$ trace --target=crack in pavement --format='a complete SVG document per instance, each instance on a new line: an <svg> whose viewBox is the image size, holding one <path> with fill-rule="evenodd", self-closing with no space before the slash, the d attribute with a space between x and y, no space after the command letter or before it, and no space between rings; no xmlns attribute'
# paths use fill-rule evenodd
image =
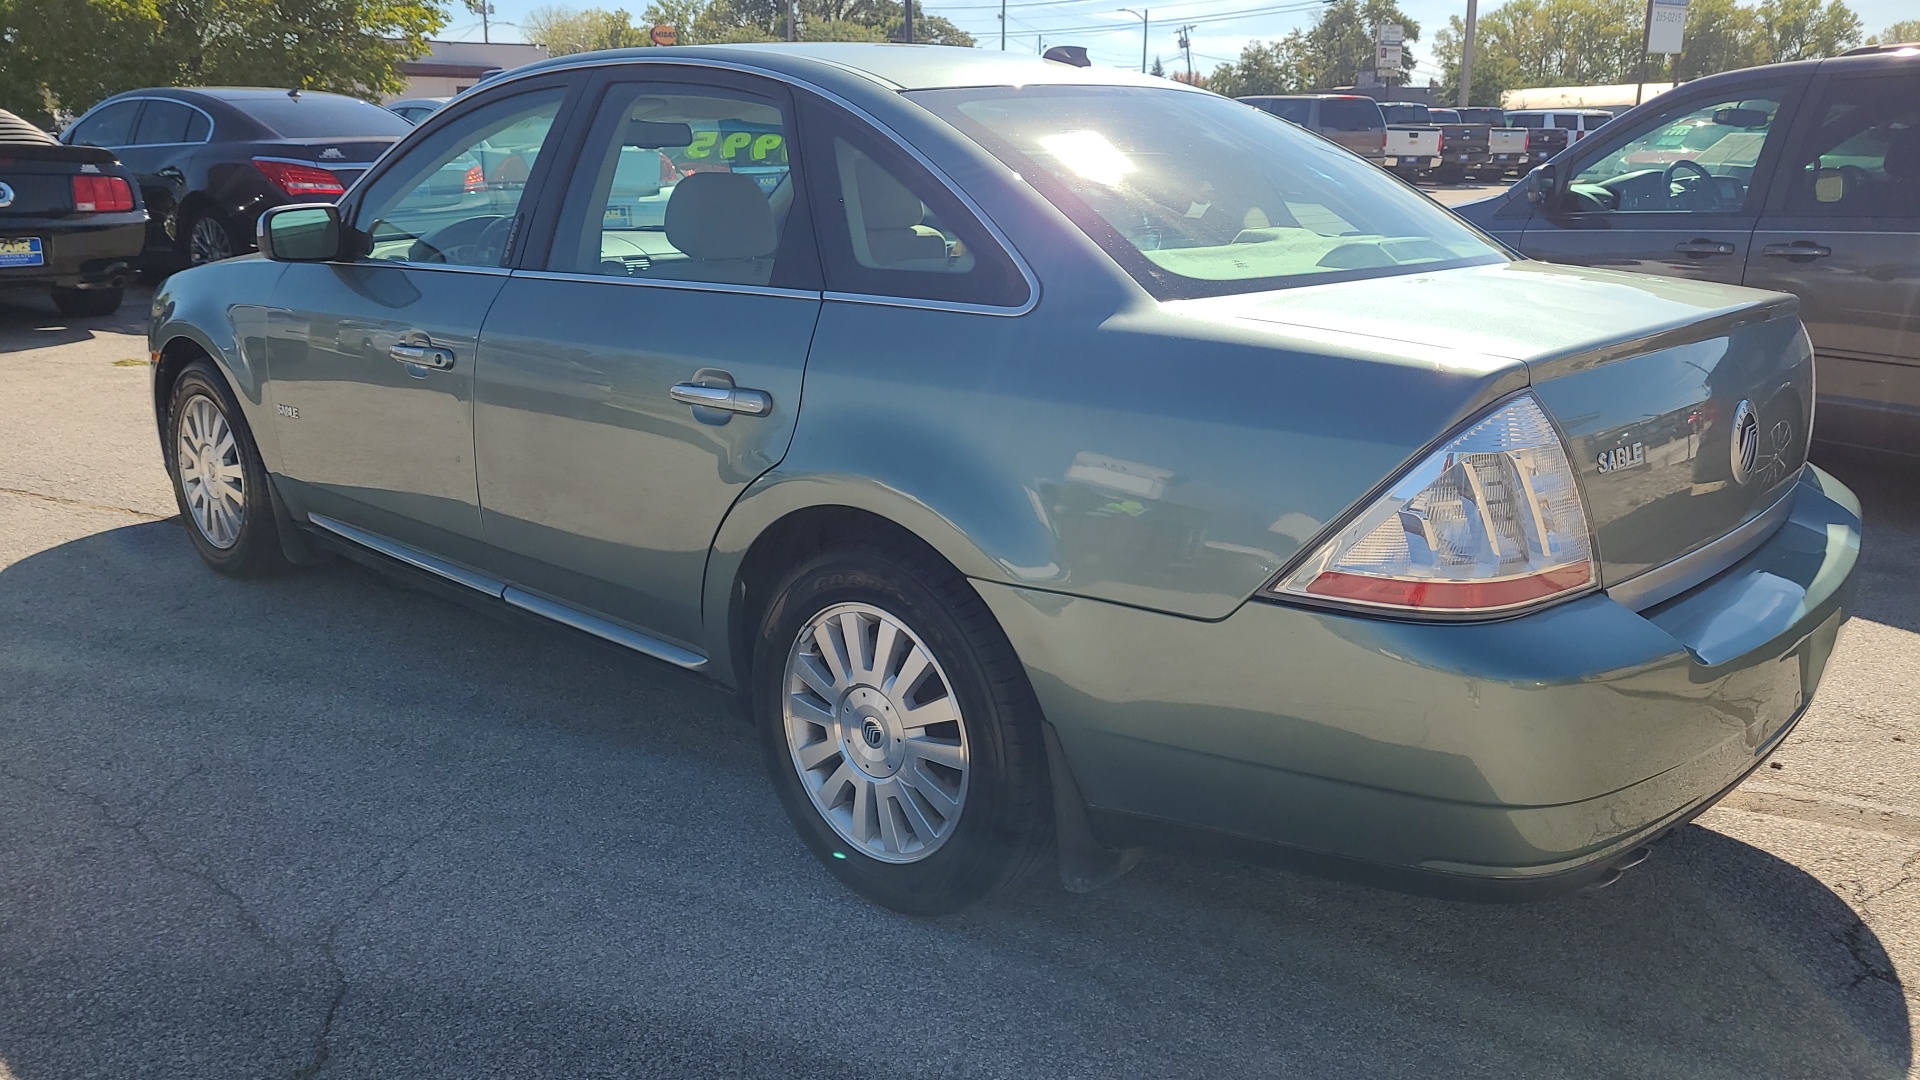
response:
<svg viewBox="0 0 1920 1080"><path fill-rule="evenodd" d="M177 512L169 515L158 515L126 507L67 498L30 490L5 487L0 487L0 495L9 495L38 500L71 507L126 514L151 521L161 521L172 520L178 517Z"/></svg>
<svg viewBox="0 0 1920 1080"><path fill-rule="evenodd" d="M379 882L329 928L321 944L320 951L333 983L333 990L320 1027L315 1036L313 1053L309 1060L292 1074L292 1080L310 1080L324 1068L330 1058L330 1038L335 1020L349 988L346 977L336 958L334 950L339 936L348 923L373 903L377 898L407 875L412 867L403 865L395 872ZM429 839L441 833L452 820L454 814L450 812L432 826L408 842L399 850L380 861L387 862L404 859Z"/></svg>

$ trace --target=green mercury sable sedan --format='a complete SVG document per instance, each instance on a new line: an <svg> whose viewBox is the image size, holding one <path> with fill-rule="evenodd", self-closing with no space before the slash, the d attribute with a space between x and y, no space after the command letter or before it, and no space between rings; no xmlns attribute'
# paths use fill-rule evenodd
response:
<svg viewBox="0 0 1920 1080"><path fill-rule="evenodd" d="M190 541L215 571L255 576L340 553L442 581L709 678L736 692L763 743L771 782L808 849L858 894L905 912L951 911L1049 863L1073 890L1117 877L1150 845L1203 846L1416 891L1481 897L1538 896L1609 882L1761 764L1809 706L1847 613L1861 523L1853 494L1805 460L1814 402L1810 345L1791 296L1524 260L1343 149L1234 101L1157 79L957 48L846 44L649 49L568 57L515 70L448 104L393 148L338 203L271 209L259 224L260 253L172 277L154 302L154 406Z"/></svg>

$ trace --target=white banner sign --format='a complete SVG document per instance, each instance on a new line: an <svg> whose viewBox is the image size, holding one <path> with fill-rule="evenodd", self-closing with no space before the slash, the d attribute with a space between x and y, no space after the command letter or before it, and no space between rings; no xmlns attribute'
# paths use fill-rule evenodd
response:
<svg viewBox="0 0 1920 1080"><path fill-rule="evenodd" d="M1401 45L1404 41L1404 28L1402 24L1383 23L1376 26L1376 43L1382 45Z"/></svg>
<svg viewBox="0 0 1920 1080"><path fill-rule="evenodd" d="M1379 72L1397 74L1402 70L1402 47L1398 45L1381 45L1376 47L1376 59L1375 70Z"/></svg>
<svg viewBox="0 0 1920 1080"><path fill-rule="evenodd" d="M1652 7L1647 49L1650 53L1663 54L1679 54L1682 48L1688 0L1652 0Z"/></svg>

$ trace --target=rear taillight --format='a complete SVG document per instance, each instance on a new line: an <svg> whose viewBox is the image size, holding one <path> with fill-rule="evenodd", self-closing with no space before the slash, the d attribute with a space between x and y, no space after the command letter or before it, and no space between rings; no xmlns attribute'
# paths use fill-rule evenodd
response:
<svg viewBox="0 0 1920 1080"><path fill-rule="evenodd" d="M463 183L463 192L467 194L481 193L487 191L487 185L483 171L480 165L476 164L467 169Z"/></svg>
<svg viewBox="0 0 1920 1080"><path fill-rule="evenodd" d="M1586 591L1597 583L1586 511L1561 441L1539 403L1525 393L1474 424L1400 477L1389 491L1268 590L1274 594L1409 614L1464 615L1505 613Z"/></svg>
<svg viewBox="0 0 1920 1080"><path fill-rule="evenodd" d="M286 194L298 198L336 198L345 193L345 187L333 172L316 166L271 159L256 158L251 162L269 181Z"/></svg>
<svg viewBox="0 0 1920 1080"><path fill-rule="evenodd" d="M131 185L122 177L97 175L77 175L72 177L72 192L75 210L81 212L130 212L134 206Z"/></svg>
<svg viewBox="0 0 1920 1080"><path fill-rule="evenodd" d="M1444 150L1445 142L1445 132L1436 132L1436 144L1435 148L1437 153Z"/></svg>

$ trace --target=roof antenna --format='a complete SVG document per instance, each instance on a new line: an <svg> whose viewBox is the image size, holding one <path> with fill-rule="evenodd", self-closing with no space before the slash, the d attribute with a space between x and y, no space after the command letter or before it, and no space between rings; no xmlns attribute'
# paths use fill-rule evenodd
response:
<svg viewBox="0 0 1920 1080"><path fill-rule="evenodd" d="M298 100L301 92L298 88L288 90L288 96L294 100Z"/></svg>
<svg viewBox="0 0 1920 1080"><path fill-rule="evenodd" d="M1043 55L1044 60L1054 61L1084 68L1092 66L1085 47L1075 46L1057 46L1047 50Z"/></svg>

